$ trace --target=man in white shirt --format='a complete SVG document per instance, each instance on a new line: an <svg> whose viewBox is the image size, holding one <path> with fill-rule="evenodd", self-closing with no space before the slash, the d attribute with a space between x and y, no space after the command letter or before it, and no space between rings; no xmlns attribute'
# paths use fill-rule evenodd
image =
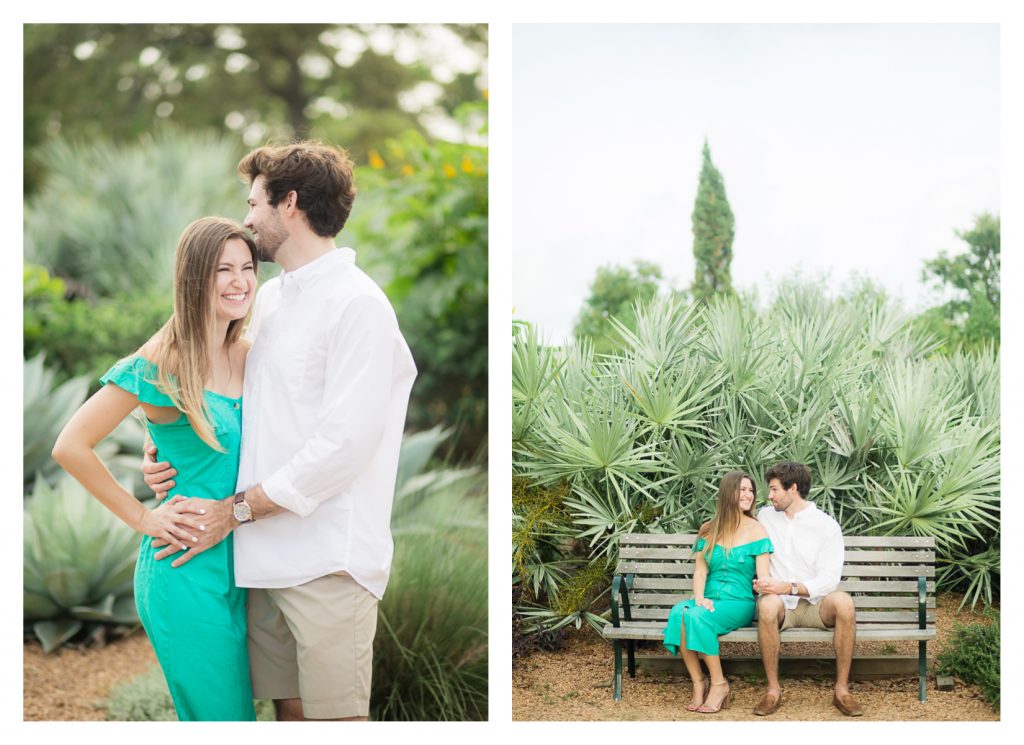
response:
<svg viewBox="0 0 1024 745"><path fill-rule="evenodd" d="M251 183L245 226L251 230L261 260L278 262L285 271L258 290L248 335L253 344L246 361L243 393L244 411L237 494L208 505L201 541L172 562L177 567L234 532L236 585L249 587L249 647L254 696L274 699L278 720L367 719L377 603L384 593L392 560L391 509L405 415L416 368L389 301L377 285L356 266L352 249L334 247L334 238L345 224L354 199L353 164L343 151L311 142L257 149L242 159L238 171ZM173 484L168 464L145 465L146 480L159 494ZM173 555L178 549L169 545L156 558Z"/></svg>
<svg viewBox="0 0 1024 745"><path fill-rule="evenodd" d="M846 592L838 591L844 559L844 543L840 526L834 519L806 500L811 484L811 471L801 463L786 461L769 468L765 473L771 505L761 509L756 516L767 531L774 548L771 558L771 579L754 581L754 590L758 592L759 644L767 679L767 691L753 711L762 716L774 713L782 703L778 674L780 631L792 627L832 629L836 660L836 678L833 703L845 716L861 716L863 710L849 692L848 682L855 640L855 607L852 599Z"/></svg>

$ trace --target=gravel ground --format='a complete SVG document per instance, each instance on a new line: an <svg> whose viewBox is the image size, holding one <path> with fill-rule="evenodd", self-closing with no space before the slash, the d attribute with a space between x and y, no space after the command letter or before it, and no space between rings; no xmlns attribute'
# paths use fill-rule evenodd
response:
<svg viewBox="0 0 1024 745"><path fill-rule="evenodd" d="M731 676L730 683L734 698L731 709L710 715L684 711L691 692L687 676L646 675L638 671L635 680L624 674L622 701L613 702L611 687L613 668L611 644L587 629L574 634L563 651L535 653L514 665L512 687L512 719L519 721L607 720L648 721L700 720L752 721L765 719L751 713L764 692L763 680L750 676ZM851 691L866 711L862 720L899 721L999 721L999 714L982 699L979 689L957 681L953 691L937 691L933 675L929 678L926 703L917 701L917 676L887 680L852 682ZM775 720L821 721L847 719L831 705L831 679L782 679L783 705L770 719ZM984 619L968 610L957 612L959 597L944 595L937 600L937 643L929 643L929 654L935 656L956 623L964 624ZM916 654L916 643L906 642L886 646L878 642L857 644L856 654ZM831 645L783 644L783 656L832 656ZM723 655L757 655L756 644L723 644ZM655 653L653 649L644 649L643 654Z"/></svg>
<svg viewBox="0 0 1024 745"><path fill-rule="evenodd" d="M142 628L131 635L101 647L93 647L86 649L62 648L44 656L38 641L25 642L23 649L24 681L24 721L67 721L106 720L106 712L101 703L117 683L146 671L156 663L155 654Z"/></svg>

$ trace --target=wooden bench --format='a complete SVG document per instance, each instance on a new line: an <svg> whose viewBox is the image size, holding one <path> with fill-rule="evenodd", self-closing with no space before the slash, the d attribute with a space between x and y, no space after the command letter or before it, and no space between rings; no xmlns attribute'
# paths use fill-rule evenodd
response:
<svg viewBox="0 0 1024 745"><path fill-rule="evenodd" d="M856 608L858 641L918 640L919 701L926 701L926 643L935 639L935 558L933 538L909 537L846 537L844 565L839 589L852 595ZM611 587L611 620L602 631L604 637L614 642L614 700L620 700L622 693L622 651L626 647L628 672L635 678L635 643L640 640L661 641L670 608L692 594L694 534L626 534L621 537L618 563ZM781 632L781 642L832 642L832 632L815 629L795 628ZM756 613L754 624L720 636L723 642L757 642Z"/></svg>

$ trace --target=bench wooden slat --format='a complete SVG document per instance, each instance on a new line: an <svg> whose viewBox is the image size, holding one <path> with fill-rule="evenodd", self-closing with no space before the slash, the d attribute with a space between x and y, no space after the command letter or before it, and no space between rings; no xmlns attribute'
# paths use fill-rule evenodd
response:
<svg viewBox="0 0 1024 745"><path fill-rule="evenodd" d="M877 551L847 550L844 554L844 563L934 563L936 553L925 550L881 550ZM657 548L645 547L625 546L620 549L619 560L667 560L690 561L693 557L692 550L688 547Z"/></svg>
<svg viewBox="0 0 1024 745"><path fill-rule="evenodd" d="M886 581L876 580L869 581L863 580L842 580L838 589L851 593L864 592L918 593L918 585L917 581L899 580ZM633 589L692 590L692 577L652 577L636 576L633 585ZM927 592L932 595L935 591L935 581L927 581L926 586Z"/></svg>
<svg viewBox="0 0 1024 745"><path fill-rule="evenodd" d="M857 625L857 641L928 641L936 638L935 628L920 629L915 626L905 626L897 627L874 624ZM655 622L624 622L618 629L610 625L605 626L602 633L606 638L661 641L663 637L663 626ZM780 635L781 642L832 641L833 632L815 629L797 628L784 630ZM720 641L731 642L757 642L757 629L753 627L745 627L719 637Z"/></svg>
<svg viewBox="0 0 1024 745"><path fill-rule="evenodd" d="M931 577L935 576L935 569L933 565L910 565L906 566L892 565L873 565L845 564L842 573L842 577ZM695 562L664 563L658 562L643 562L627 560L620 561L616 569L616 574L633 574L637 575L648 574L692 575L695 568Z"/></svg>
<svg viewBox="0 0 1024 745"><path fill-rule="evenodd" d="M854 595L853 598L856 608L918 608L918 599L915 593L913 597L909 596L901 597L870 595ZM665 593L631 592L629 596L631 607L648 606L665 606L670 607L692 596L692 593ZM927 608L935 608L935 597L929 597L926 602Z"/></svg>
<svg viewBox="0 0 1024 745"><path fill-rule="evenodd" d="M892 610L890 611L857 611L856 616L857 623L890 623L895 624L918 623L918 611L904 611ZM645 619L666 621L669 614L670 606L656 607L648 607L631 608L631 617L636 620ZM934 611L926 611L926 620L930 623L934 623L936 616Z"/></svg>
<svg viewBox="0 0 1024 745"><path fill-rule="evenodd" d="M914 548L935 548L935 539L931 537L892 536L844 536L845 547ZM696 534L624 534L620 540L620 547L633 545L640 546L667 546L692 545L696 540Z"/></svg>

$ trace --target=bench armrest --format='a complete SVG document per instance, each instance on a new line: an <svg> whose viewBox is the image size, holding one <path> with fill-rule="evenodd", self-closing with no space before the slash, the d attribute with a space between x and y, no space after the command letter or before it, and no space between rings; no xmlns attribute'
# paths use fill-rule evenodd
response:
<svg viewBox="0 0 1024 745"><path fill-rule="evenodd" d="M631 616L628 592L632 587L634 576L633 574L621 575L616 574L612 579L611 594L611 622L614 627L619 627L620 623L619 612L619 600L621 597L623 616L623 620L627 621L632 620Z"/></svg>

